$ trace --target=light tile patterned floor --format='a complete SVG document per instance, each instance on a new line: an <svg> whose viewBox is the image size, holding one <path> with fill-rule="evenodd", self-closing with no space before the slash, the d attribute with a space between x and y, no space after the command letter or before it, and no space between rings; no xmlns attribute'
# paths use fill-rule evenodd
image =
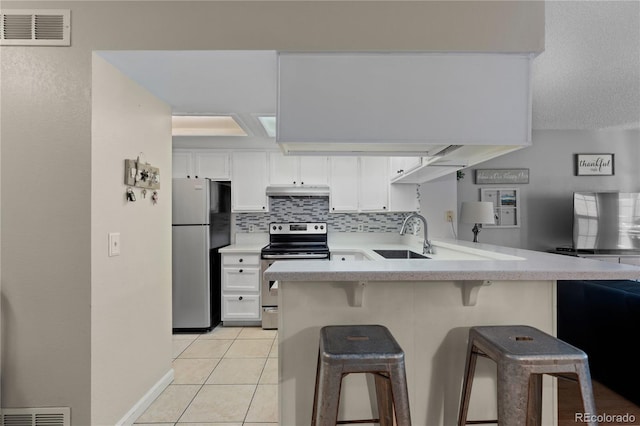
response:
<svg viewBox="0 0 640 426"><path fill-rule="evenodd" d="M139 426L146 425L163 426L167 425L212 426L261 426L276 425L278 421L277 402L277 330L263 330L259 327L219 327L210 332L201 334L173 334L174 360L174 380L138 419L135 424Z"/></svg>

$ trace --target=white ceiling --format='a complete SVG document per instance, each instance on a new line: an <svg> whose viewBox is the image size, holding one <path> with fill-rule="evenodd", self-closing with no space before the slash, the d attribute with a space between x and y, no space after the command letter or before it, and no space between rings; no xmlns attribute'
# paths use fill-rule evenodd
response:
<svg viewBox="0 0 640 426"><path fill-rule="evenodd" d="M553 1L546 4L546 50L533 61L533 129L599 129L603 128L640 129L640 2L636 1L586 1L575 2ZM275 51L100 51L100 55L159 98L168 103L175 114L233 114L251 135L265 136L255 117L276 113L277 69Z"/></svg>

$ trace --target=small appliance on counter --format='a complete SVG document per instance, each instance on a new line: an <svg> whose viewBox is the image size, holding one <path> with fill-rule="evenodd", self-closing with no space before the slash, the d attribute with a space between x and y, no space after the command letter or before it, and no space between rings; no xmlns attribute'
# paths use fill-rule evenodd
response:
<svg viewBox="0 0 640 426"><path fill-rule="evenodd" d="M269 266L278 260L330 260L330 254L327 242L327 223L270 223L269 228L269 244L261 250L261 279L262 329L277 329L278 305L277 286L275 281L269 281L264 278L264 273Z"/></svg>
<svg viewBox="0 0 640 426"><path fill-rule="evenodd" d="M208 179L174 178L172 185L173 193L172 224L172 284L173 332L209 331L221 322L221 257L219 249L230 244L231 232L231 187L229 182L215 182Z"/></svg>

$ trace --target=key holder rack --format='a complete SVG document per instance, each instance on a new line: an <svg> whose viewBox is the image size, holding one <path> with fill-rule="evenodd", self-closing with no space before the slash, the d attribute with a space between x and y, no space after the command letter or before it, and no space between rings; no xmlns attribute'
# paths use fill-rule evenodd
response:
<svg viewBox="0 0 640 426"><path fill-rule="evenodd" d="M142 163L139 156L137 159L125 159L125 174L124 181L125 185L147 189L151 189L156 190L160 189L160 172L158 167L151 166L149 163Z"/></svg>

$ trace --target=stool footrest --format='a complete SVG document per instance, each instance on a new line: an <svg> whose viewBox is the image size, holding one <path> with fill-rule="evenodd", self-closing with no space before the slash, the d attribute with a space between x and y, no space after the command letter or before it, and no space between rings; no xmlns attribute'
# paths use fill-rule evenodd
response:
<svg viewBox="0 0 640 426"><path fill-rule="evenodd" d="M377 419L373 419L353 420L340 420L335 423L337 424L357 424L376 423L380 423L380 419L378 417Z"/></svg>
<svg viewBox="0 0 640 426"><path fill-rule="evenodd" d="M497 419L495 420L468 420L464 423L467 424L498 424L498 420Z"/></svg>

